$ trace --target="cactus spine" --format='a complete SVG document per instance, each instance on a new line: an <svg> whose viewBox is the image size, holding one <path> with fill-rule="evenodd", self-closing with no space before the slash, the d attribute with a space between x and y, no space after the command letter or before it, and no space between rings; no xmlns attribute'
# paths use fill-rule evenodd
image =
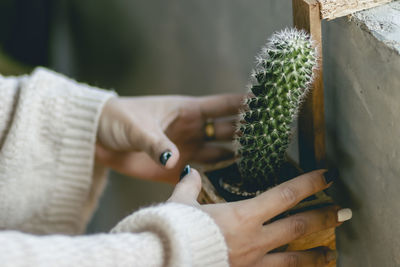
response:
<svg viewBox="0 0 400 267"><path fill-rule="evenodd" d="M281 165L285 159L285 153L289 144L291 132L291 127L298 114L299 108L313 81L313 70L317 64L317 53L312 43L310 36L304 32L293 29L287 29L273 35L257 57L257 65L252 75L251 95L246 100L246 107L240 115L239 132L236 140L239 146L238 153L240 157L239 164L239 169L243 178L243 182L258 190L264 190L279 183L279 179L276 174Z"/></svg>

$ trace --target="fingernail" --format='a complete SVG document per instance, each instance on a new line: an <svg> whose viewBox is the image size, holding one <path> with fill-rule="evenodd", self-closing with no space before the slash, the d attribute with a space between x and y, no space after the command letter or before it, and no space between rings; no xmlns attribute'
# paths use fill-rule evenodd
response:
<svg viewBox="0 0 400 267"><path fill-rule="evenodd" d="M165 166L168 160L172 155L171 151L168 150L166 151L165 152L161 154L160 159L161 164Z"/></svg>
<svg viewBox="0 0 400 267"><path fill-rule="evenodd" d="M338 222L343 222L351 219L352 217L352 210L347 208L346 209L342 209L337 212L337 214Z"/></svg>
<svg viewBox="0 0 400 267"><path fill-rule="evenodd" d="M330 250L326 252L326 261L329 262L336 260L338 258L338 254L336 250Z"/></svg>
<svg viewBox="0 0 400 267"><path fill-rule="evenodd" d="M180 176L180 180L182 180L186 175L190 173L191 169L190 165L186 165L183 170Z"/></svg>
<svg viewBox="0 0 400 267"><path fill-rule="evenodd" d="M339 174L337 170L338 169L332 169L334 170L329 170L323 173L324 179L325 177L326 184L329 184L335 180L339 175Z"/></svg>

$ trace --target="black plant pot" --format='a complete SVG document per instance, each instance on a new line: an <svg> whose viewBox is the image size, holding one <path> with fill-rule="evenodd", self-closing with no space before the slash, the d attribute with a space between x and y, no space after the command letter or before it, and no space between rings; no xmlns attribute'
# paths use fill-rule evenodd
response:
<svg viewBox="0 0 400 267"><path fill-rule="evenodd" d="M205 174L213 185L219 194L228 202L241 200L254 197L270 188L266 183L261 183L258 181L253 181L249 179L242 179L238 166L236 162L231 163L227 162L228 165L219 169L215 169L210 171L206 171ZM284 163L278 172L275 179L278 183L282 183L299 175L302 172L296 166L288 161Z"/></svg>
<svg viewBox="0 0 400 267"><path fill-rule="evenodd" d="M233 161L227 161L218 164L209 170L204 171L203 180L206 178L212 186L216 194L226 202L230 202L242 200L254 197L266 190L264 189L260 190L254 186L256 185L244 182L239 171L237 163ZM305 199L294 208L293 211L303 210L307 208L311 209L331 205L333 201L326 192L321 192ZM295 165L292 161L288 160L283 164L278 173L279 179L279 184L298 176L302 174L301 169Z"/></svg>

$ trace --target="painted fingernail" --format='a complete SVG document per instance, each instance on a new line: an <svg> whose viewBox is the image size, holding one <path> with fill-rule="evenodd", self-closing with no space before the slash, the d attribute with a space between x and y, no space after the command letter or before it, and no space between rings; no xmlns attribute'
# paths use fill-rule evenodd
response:
<svg viewBox="0 0 400 267"><path fill-rule="evenodd" d="M343 222L351 219L352 217L352 210L347 208L346 209L342 209L337 212L337 216L338 222Z"/></svg>
<svg viewBox="0 0 400 267"><path fill-rule="evenodd" d="M182 180L186 175L190 173L191 169L190 165L186 165L183 170L180 176L180 180Z"/></svg>
<svg viewBox="0 0 400 267"><path fill-rule="evenodd" d="M323 173L324 179L325 177L326 184L329 184L335 180L339 175L338 171L336 170L338 169L331 169L333 170L329 170Z"/></svg>
<svg viewBox="0 0 400 267"><path fill-rule="evenodd" d="M329 262L336 260L338 258L338 254L336 250L330 250L326 252L326 261Z"/></svg>
<svg viewBox="0 0 400 267"><path fill-rule="evenodd" d="M161 164L165 166L168 160L172 155L171 151L167 150L168 151L163 152L160 157L160 160Z"/></svg>

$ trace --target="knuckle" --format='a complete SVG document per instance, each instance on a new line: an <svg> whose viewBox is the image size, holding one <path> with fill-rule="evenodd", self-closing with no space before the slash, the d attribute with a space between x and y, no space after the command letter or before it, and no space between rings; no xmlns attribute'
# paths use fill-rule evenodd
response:
<svg viewBox="0 0 400 267"><path fill-rule="evenodd" d="M322 254L321 254L316 258L315 262L315 266L317 267L321 267L326 266L327 263L324 255Z"/></svg>
<svg viewBox="0 0 400 267"><path fill-rule="evenodd" d="M332 226L333 217L331 212L329 211L330 212L325 212L324 217L323 215L323 219L322 226L325 228L329 228L331 224Z"/></svg>
<svg viewBox="0 0 400 267"><path fill-rule="evenodd" d="M291 223L291 228L290 230L294 237L300 237L306 234L307 228L307 224L305 220L301 218L294 218Z"/></svg>
<svg viewBox="0 0 400 267"><path fill-rule="evenodd" d="M141 149L145 150L153 156L158 156L157 149L159 146L157 138L154 133L146 133L142 131L137 131L134 135L138 136L137 137L135 144L132 142L132 146L137 145Z"/></svg>
<svg viewBox="0 0 400 267"><path fill-rule="evenodd" d="M228 99L228 103L227 103L229 108L233 109L234 108L238 105L238 99L236 95L231 95L231 96L226 99Z"/></svg>
<svg viewBox="0 0 400 267"><path fill-rule="evenodd" d="M324 228L328 228L333 227L336 223L337 219L335 218L337 217L336 212L337 214L336 210L332 209L327 209L329 210L325 210L323 218L323 226Z"/></svg>
<svg viewBox="0 0 400 267"><path fill-rule="evenodd" d="M188 114L188 106L182 104L178 106L176 112L176 119L174 120L185 120L189 117Z"/></svg>
<svg viewBox="0 0 400 267"><path fill-rule="evenodd" d="M202 183L200 175L195 169L190 170L192 171L193 188L197 191L201 191L202 187Z"/></svg>
<svg viewBox="0 0 400 267"><path fill-rule="evenodd" d="M288 267L299 267L300 265L300 260L298 255L294 254L291 254L284 256L283 262L283 266Z"/></svg>
<svg viewBox="0 0 400 267"><path fill-rule="evenodd" d="M161 137L153 137L152 143L153 141L152 148L155 150L153 151L161 150L161 152L165 152L163 151L168 148L168 141L164 138L160 136Z"/></svg>
<svg viewBox="0 0 400 267"><path fill-rule="evenodd" d="M314 171L312 178L310 182L311 182L314 190L316 192L323 190L326 186L325 178L323 176L323 171L316 171L315 173Z"/></svg>
<svg viewBox="0 0 400 267"><path fill-rule="evenodd" d="M315 193L322 190L323 188L317 179L314 178L316 177L309 177L311 178L307 179L305 183L309 194L311 193Z"/></svg>
<svg viewBox="0 0 400 267"><path fill-rule="evenodd" d="M174 191L174 195L179 194L181 194L181 192L185 192L187 190L185 190L187 186L186 183L186 181L182 180L182 181L178 183L175 187Z"/></svg>
<svg viewBox="0 0 400 267"><path fill-rule="evenodd" d="M259 219L257 216L257 213L253 210L248 208L244 205L233 205L232 208L232 213L236 221L242 230L243 230L244 227L255 226L253 225L258 225Z"/></svg>
<svg viewBox="0 0 400 267"><path fill-rule="evenodd" d="M248 221L248 212L245 211L247 210L240 207L237 207L232 210L235 218L238 222L242 223Z"/></svg>
<svg viewBox="0 0 400 267"><path fill-rule="evenodd" d="M296 190L292 187L286 186L280 192L281 198L283 202L288 204L291 205L295 205L297 202L297 194Z"/></svg>

